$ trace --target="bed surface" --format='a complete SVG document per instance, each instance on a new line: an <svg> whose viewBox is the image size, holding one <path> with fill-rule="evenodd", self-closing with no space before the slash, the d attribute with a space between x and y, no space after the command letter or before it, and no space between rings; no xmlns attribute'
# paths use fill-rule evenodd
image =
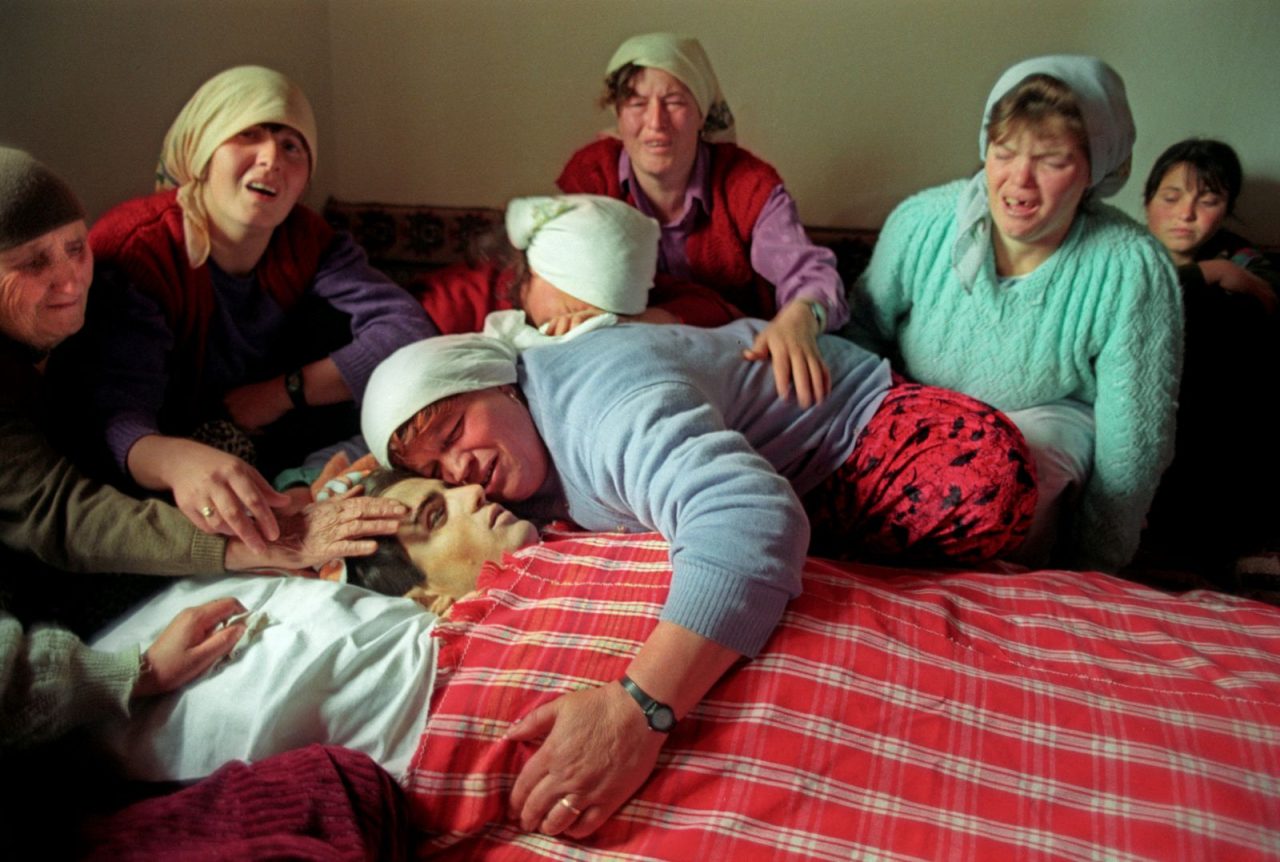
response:
<svg viewBox="0 0 1280 862"><path fill-rule="evenodd" d="M615 858L620 859L1262 859L1280 857L1280 609L1205 591L1174 597L1104 575L1088 573L928 573L810 561L804 589L761 656L734 669L674 732L651 779L595 836L581 843L522 833L503 820L506 794L532 747L500 740L509 723L561 692L617 678L656 620L670 580L665 544L656 537L587 536L543 545L486 571L487 593L458 605L451 621L440 626L439 680L425 735L406 780L413 818L428 834L421 854L451 859Z"/></svg>

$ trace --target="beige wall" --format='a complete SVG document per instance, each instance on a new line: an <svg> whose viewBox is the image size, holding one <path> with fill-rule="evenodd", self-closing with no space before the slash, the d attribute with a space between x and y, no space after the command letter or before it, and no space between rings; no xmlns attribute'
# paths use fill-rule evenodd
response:
<svg viewBox="0 0 1280 862"><path fill-rule="evenodd" d="M392 0L61 0L1 0L6 48L0 71L0 139L28 146L71 176L93 210L144 188L163 131L187 95L210 73L237 62L266 62L297 78L314 100L321 125L321 167L310 200L333 193L350 199L500 205L511 195L548 190L567 155L610 120L593 106L604 63L622 37L646 30L669 29L700 34L738 119L740 141L777 165L810 223L875 226L906 193L974 170L978 117L987 90L1003 67L1018 59L1046 52L1087 52L1106 57L1126 79L1139 130L1134 179L1114 200L1137 214L1141 181L1160 148L1188 134L1218 134L1238 147L1250 178L1240 208L1246 232L1263 242L1280 243L1280 63L1280 8L1274 0L972 0Z"/></svg>
<svg viewBox="0 0 1280 862"><path fill-rule="evenodd" d="M9 0L0 0L0 143L25 147L65 175L94 216L116 202L151 191L160 145L167 128L190 95L211 75L233 65L254 63L273 66L296 80L311 97L323 135L315 193L329 187L332 167L323 148L333 142L330 86L329 3L325 0Z"/></svg>

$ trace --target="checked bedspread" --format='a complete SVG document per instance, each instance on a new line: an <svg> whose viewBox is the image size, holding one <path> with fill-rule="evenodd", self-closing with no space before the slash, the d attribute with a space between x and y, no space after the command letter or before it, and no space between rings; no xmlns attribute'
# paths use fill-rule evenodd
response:
<svg viewBox="0 0 1280 862"><path fill-rule="evenodd" d="M598 833L582 843L523 833L503 819L506 795L533 747L500 739L510 722L562 692L617 679L658 618L670 578L666 545L656 537L585 536L530 548L485 571L481 596L463 602L438 630L441 651L435 698L418 753L405 780L415 820L426 833L420 853L451 859L667 859L673 860L926 859L1085 859L1230 860L1280 858L1280 609L1206 592L1173 597L1101 574L1048 571L1022 574L931 573L809 560L803 589L760 657L733 669L674 731L649 782Z"/></svg>

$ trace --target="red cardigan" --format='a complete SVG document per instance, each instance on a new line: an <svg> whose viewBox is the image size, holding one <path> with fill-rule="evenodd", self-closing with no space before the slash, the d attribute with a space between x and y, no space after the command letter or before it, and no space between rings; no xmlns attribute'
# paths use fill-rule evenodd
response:
<svg viewBox="0 0 1280 862"><path fill-rule="evenodd" d="M776 311L775 288L755 273L750 262L751 234L762 209L772 192L783 180L771 166L733 143L711 144L711 162L709 220L695 228L686 242L685 253L695 282L712 288L749 315L770 319ZM564 193L582 193L606 195L635 205L634 195L623 191L619 177L618 164L623 145L619 139L605 138L583 147L572 156L556 183Z"/></svg>
<svg viewBox="0 0 1280 862"><path fill-rule="evenodd" d="M202 367L206 339L215 299L208 265L192 268L187 257L182 209L176 200L176 189L121 203L106 213L94 225L88 237L96 261L119 267L135 288L158 302L163 308L180 351L189 355L194 368ZM274 233L266 251L255 269L259 285L286 311L305 293L318 270L320 261L335 233L321 216L298 204Z"/></svg>

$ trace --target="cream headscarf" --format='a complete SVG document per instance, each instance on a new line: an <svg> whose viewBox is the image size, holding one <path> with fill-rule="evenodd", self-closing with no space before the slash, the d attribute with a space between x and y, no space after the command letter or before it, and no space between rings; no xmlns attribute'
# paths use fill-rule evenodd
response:
<svg viewBox="0 0 1280 862"><path fill-rule="evenodd" d="M1050 75L1071 89L1078 101L1088 140L1091 172L1089 192L1099 197L1112 196L1123 186L1129 175L1136 132L1122 78L1107 64L1093 56L1051 55L1027 60L1014 65L1002 74L988 96L980 130L980 157L986 159L987 127L992 109L1001 98L1028 77L1038 74ZM991 228L986 186L985 171L979 171L964 190L957 209L958 229L952 252L953 265L966 289L971 289L989 254Z"/></svg>
<svg viewBox="0 0 1280 862"><path fill-rule="evenodd" d="M381 465L389 467L388 448L392 434L425 407L449 396L516 383L517 350L513 345L502 339L476 333L432 337L400 348L379 364L371 375L363 397L361 416L362 433L368 446Z"/></svg>
<svg viewBox="0 0 1280 862"><path fill-rule="evenodd" d="M509 240L517 248L525 251L531 268L558 289L586 303L615 314L638 314L645 310L654 279L660 230L657 222L621 200L595 195L564 195L553 197L516 198L508 204L505 222Z"/></svg>
<svg viewBox="0 0 1280 862"><path fill-rule="evenodd" d="M722 94L718 80L707 56L697 38L668 33L651 33L628 38L615 52L606 69L607 77L628 63L642 67L660 69L675 77L690 90L704 119L701 136L709 142L732 142L736 139L733 114Z"/></svg>
<svg viewBox="0 0 1280 862"><path fill-rule="evenodd" d="M317 160L316 127L312 108L300 88L279 72L260 66L241 66L225 70L204 83L184 106L165 136L157 169L156 190L178 187L177 199L183 210L187 253L192 268L203 265L210 251L208 216L203 203L203 186L207 178L207 166L216 148L242 130L258 124L271 123L289 126L302 135L310 154L310 176L314 175Z"/></svg>

